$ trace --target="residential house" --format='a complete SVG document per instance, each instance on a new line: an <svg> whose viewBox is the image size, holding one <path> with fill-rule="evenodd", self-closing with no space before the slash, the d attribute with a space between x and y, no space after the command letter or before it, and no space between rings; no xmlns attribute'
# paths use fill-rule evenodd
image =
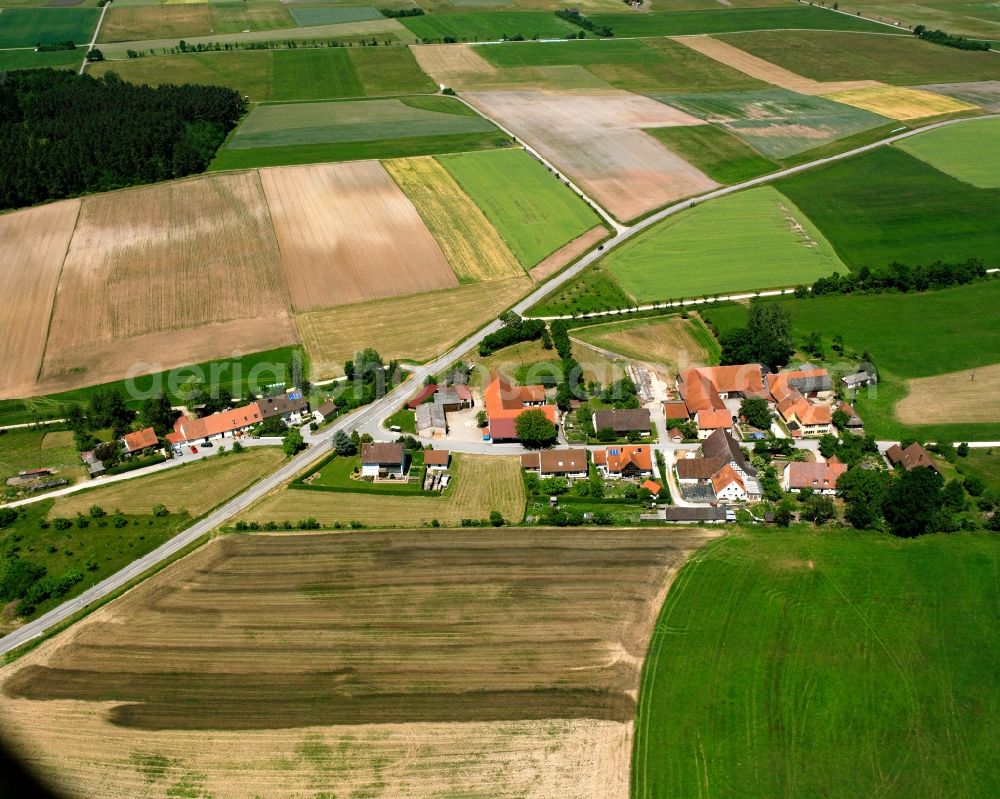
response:
<svg viewBox="0 0 1000 799"><path fill-rule="evenodd" d="M523 454L520 462L524 469L534 471L542 478L555 477L576 478L586 478L588 474L588 454L585 448L564 448L545 450Z"/></svg>
<svg viewBox="0 0 1000 799"><path fill-rule="evenodd" d="M593 452L594 463L603 476L611 479L628 478L640 478L649 477L653 474L652 455L652 449L647 445L615 445Z"/></svg>
<svg viewBox="0 0 1000 799"><path fill-rule="evenodd" d="M841 380L842 385L849 389L856 389L860 387L864 387L878 382L877 374L873 371L865 370L860 370L858 372L844 376Z"/></svg>
<svg viewBox="0 0 1000 799"><path fill-rule="evenodd" d="M297 390L271 397L265 397L256 403L260 411L261 418L265 420L279 415L286 425L300 425L309 411L309 405L303 393Z"/></svg>
<svg viewBox="0 0 1000 799"><path fill-rule="evenodd" d="M773 401L778 404L787 397L795 395L811 399L822 398L829 398L832 392L832 381L827 369L799 369L767 375L767 387Z"/></svg>
<svg viewBox="0 0 1000 799"><path fill-rule="evenodd" d="M322 423L328 419L333 418L337 412L337 406L333 401L327 400L318 407L313 413L314 418L318 423Z"/></svg>
<svg viewBox="0 0 1000 799"><path fill-rule="evenodd" d="M424 463L429 471L445 471L449 468L451 456L449 450L426 450L424 453Z"/></svg>
<svg viewBox="0 0 1000 799"><path fill-rule="evenodd" d="M747 494L747 499L754 501L762 498L762 492L757 477L757 471L747 460L740 447L728 430L717 430L708 437L702 444L703 458L720 460L724 465L729 465L742 480Z"/></svg>
<svg viewBox="0 0 1000 799"><path fill-rule="evenodd" d="M138 431L126 434L122 439L122 443L126 454L130 456L158 446L159 442L156 433L152 427L148 427Z"/></svg>
<svg viewBox="0 0 1000 799"><path fill-rule="evenodd" d="M415 423L417 434L423 437L444 437L448 431L446 414L443 407L434 402L426 402L417 406L415 412Z"/></svg>
<svg viewBox="0 0 1000 799"><path fill-rule="evenodd" d="M796 391L777 404L778 412L793 437L812 436L820 436L833 432L832 417L832 411L828 405L811 403Z"/></svg>
<svg viewBox="0 0 1000 799"><path fill-rule="evenodd" d="M886 449L885 456L894 467L901 468L908 472L919 467L929 468L940 473L940 469L931 456L920 444L914 442L903 450L897 443Z"/></svg>
<svg viewBox="0 0 1000 799"><path fill-rule="evenodd" d="M848 466L835 458L823 463L801 462L791 462L786 465L783 473L782 482L783 489L787 491L801 491L805 489L810 489L816 493L831 495L835 494L837 481L841 475L847 471Z"/></svg>
<svg viewBox="0 0 1000 799"><path fill-rule="evenodd" d="M718 500L723 502L746 501L749 496L744 479L727 463L712 478L712 486Z"/></svg>
<svg viewBox="0 0 1000 799"><path fill-rule="evenodd" d="M702 410L697 412L696 416L699 439L707 439L707 437L717 430L732 430L734 426L734 422L731 412L727 409L720 410Z"/></svg>
<svg viewBox="0 0 1000 799"><path fill-rule="evenodd" d="M649 435L651 428L651 421L649 409L644 408L636 409L610 409L595 411L592 420L595 431L610 428L619 436L635 433L642 435Z"/></svg>
<svg viewBox="0 0 1000 799"><path fill-rule="evenodd" d="M726 366L693 368L682 371L677 378L677 387L690 417L703 410L725 410L725 399L756 397L767 397L762 368L758 363Z"/></svg>
<svg viewBox="0 0 1000 799"><path fill-rule="evenodd" d="M372 443L363 443L361 450L361 472L363 477L369 477L385 479L402 479L406 472L406 453L402 443L374 442Z"/></svg>
<svg viewBox="0 0 1000 799"><path fill-rule="evenodd" d="M554 426L558 424L557 406L546 403L545 390L542 385L520 386L512 386L509 381L497 372L494 372L492 380L483 392L483 400L488 419L487 432L493 442L516 441L516 420L525 410L539 409Z"/></svg>
<svg viewBox="0 0 1000 799"><path fill-rule="evenodd" d="M248 405L224 411L197 419L193 419L182 415L175 421L174 431L166 436L167 441L177 450L183 445L194 445L208 441L220 440L229 437L236 437L263 421L260 409L256 402Z"/></svg>

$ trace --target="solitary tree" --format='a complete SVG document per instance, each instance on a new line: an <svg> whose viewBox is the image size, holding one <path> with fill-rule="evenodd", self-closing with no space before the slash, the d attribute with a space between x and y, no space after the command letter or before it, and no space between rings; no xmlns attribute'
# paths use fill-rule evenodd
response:
<svg viewBox="0 0 1000 799"><path fill-rule="evenodd" d="M301 433L297 428L293 427L288 429L283 439L282 448L285 453L290 456L295 454L304 448L305 444Z"/></svg>
<svg viewBox="0 0 1000 799"><path fill-rule="evenodd" d="M772 418L772 414L765 399L759 398L746 398L741 403L739 411L740 415L746 419L747 423L759 429L765 430L770 428Z"/></svg>
<svg viewBox="0 0 1000 799"><path fill-rule="evenodd" d="M846 521L858 529L875 529L881 527L882 517L882 510L888 488L889 478L888 474L878 470L852 468L838 478L837 485L838 493L846 504L844 516Z"/></svg>
<svg viewBox="0 0 1000 799"><path fill-rule="evenodd" d="M942 490L943 478L935 471L929 468L919 467L907 472L900 472L891 484L883 506L883 513L891 531L897 536L907 538L915 537L933 530L943 503Z"/></svg>
<svg viewBox="0 0 1000 799"><path fill-rule="evenodd" d="M516 436L524 446L531 448L542 448L552 445L557 440L557 428L541 410L533 409L522 412L516 419L515 424Z"/></svg>
<svg viewBox="0 0 1000 799"><path fill-rule="evenodd" d="M348 434L342 430L338 430L334 436L333 441L334 449L338 456L345 457L354 455L357 451L357 447Z"/></svg>

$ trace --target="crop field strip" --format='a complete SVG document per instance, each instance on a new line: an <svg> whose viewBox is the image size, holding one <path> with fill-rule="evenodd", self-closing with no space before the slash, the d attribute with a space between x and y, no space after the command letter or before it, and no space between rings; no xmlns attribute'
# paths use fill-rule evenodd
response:
<svg viewBox="0 0 1000 799"><path fill-rule="evenodd" d="M997 56L989 52L972 52L937 45L908 36L871 35L844 32L808 31L771 31L721 35L718 40L808 79L819 81L839 81L872 80L903 86L933 83L990 80L997 79Z"/></svg>
<svg viewBox="0 0 1000 799"><path fill-rule="evenodd" d="M649 134L654 136L666 147L684 158L711 178L724 185L742 182L779 169L779 165L762 155L745 142L724 128L710 125L680 126L646 130Z"/></svg>
<svg viewBox="0 0 1000 799"><path fill-rule="evenodd" d="M603 796L622 796L627 789L629 738L641 662L660 603L675 571L713 533L681 530L560 531L507 529L500 532L459 530L229 537L214 541L22 659L2 672L3 731L15 734L19 753L61 788L72 786L94 797L154 790L168 793L184 782L221 799L261 791L280 798L325 785L337 792L360 790L419 797L472 792L507 799L528 794L546 799L600 790ZM124 651L129 651L129 670L120 668Z"/></svg>
<svg viewBox="0 0 1000 799"><path fill-rule="evenodd" d="M1000 80L950 83L939 83L914 87L937 94L945 95L966 103L977 106L994 113L1000 112Z"/></svg>
<svg viewBox="0 0 1000 799"><path fill-rule="evenodd" d="M83 201L56 295L42 369L43 380L66 381L65 388L108 381L123 375L141 353L143 359L166 368L197 362L231 349L266 349L294 342L294 332L275 239L258 176L251 173L209 179L193 179L128 191L129 218L121 217L121 193L90 196Z"/></svg>
<svg viewBox="0 0 1000 799"><path fill-rule="evenodd" d="M507 278L523 274L522 268L496 230L478 207L439 163L431 157L387 161L384 167L411 201L436 240L459 281L463 283Z"/></svg>
<svg viewBox="0 0 1000 799"><path fill-rule="evenodd" d="M1000 555L996 536L930 535L908 542L873 533L798 530L730 535L695 556L677 577L657 622L643 672L636 726L631 797L638 799L667 796L741 797L751 799L779 796L880 796L891 799L952 794L958 778L968 795L989 795L997 781L990 756L1000 731L994 712L996 697L994 652L1000 644L996 626L989 623L998 600L995 572Z"/></svg>
<svg viewBox="0 0 1000 799"><path fill-rule="evenodd" d="M656 99L723 128L741 139L766 158L780 160L864 131L875 129L892 121L877 114L817 96L802 94L784 88L771 88L757 91L651 95Z"/></svg>
<svg viewBox="0 0 1000 799"><path fill-rule="evenodd" d="M951 176L978 188L1000 188L1000 123L999 119L986 119L947 127L904 140L895 145L900 149Z"/></svg>
<svg viewBox="0 0 1000 799"><path fill-rule="evenodd" d="M432 14L421 16L404 18L400 21L420 39L435 41L450 36L463 41L495 41L520 34L526 39L539 38L561 38L580 32L580 28L557 17L549 11L485 11L477 13Z"/></svg>
<svg viewBox="0 0 1000 799"><path fill-rule="evenodd" d="M455 288L298 313L295 318L300 338L309 356L314 379L342 376L344 363L360 349L377 341L380 354L386 358L426 361L496 317L529 291L531 284L527 276L474 284L465 284ZM428 319L446 319L448 324L427 324Z"/></svg>
<svg viewBox="0 0 1000 799"><path fill-rule="evenodd" d="M748 291L810 283L835 271L846 271L830 244L811 220L787 198L771 187L764 186L712 201L668 218L611 252L603 261L604 266L628 293L641 303L738 291Z"/></svg>
<svg viewBox="0 0 1000 799"><path fill-rule="evenodd" d="M457 285L457 281L441 250L414 207L377 161L346 164L268 169L260 172L280 249L293 309L299 311L353 303Z"/></svg>
<svg viewBox="0 0 1000 799"><path fill-rule="evenodd" d="M698 120L685 113L643 97L620 91L596 95L546 93L534 91L470 92L465 96L472 104L535 147L541 154L572 177L597 201L619 219L630 219L677 199L718 187L716 183L644 132L642 128L697 124Z"/></svg>
<svg viewBox="0 0 1000 799"><path fill-rule="evenodd" d="M526 269L534 267L554 252L600 223L600 218L574 193L564 186L539 162L524 150L512 150L444 156L437 159L451 176L482 210Z"/></svg>
<svg viewBox="0 0 1000 799"><path fill-rule="evenodd" d="M824 96L837 102L867 110L885 117L904 121L961 112L978 111L977 107L946 96L915 89L885 86L833 92Z"/></svg>
<svg viewBox="0 0 1000 799"><path fill-rule="evenodd" d="M101 13L97 8L4 8L0 14L0 47L5 48L34 47L38 44L53 44L68 41L81 45L90 41Z"/></svg>

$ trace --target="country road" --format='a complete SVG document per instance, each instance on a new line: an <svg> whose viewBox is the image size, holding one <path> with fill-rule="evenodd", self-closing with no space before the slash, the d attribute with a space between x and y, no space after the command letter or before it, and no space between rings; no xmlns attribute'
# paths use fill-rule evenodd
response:
<svg viewBox="0 0 1000 799"><path fill-rule="evenodd" d="M329 453L333 436L339 430L349 431L380 420L398 407L427 376L440 372L475 348L483 338L502 326L498 319L493 321L458 344L432 362L414 369L410 380L397 387L371 405L344 416L318 435L311 437L312 446L293 458L278 470L220 506L207 516L156 549L72 599L0 639L0 656L38 637L84 608L116 591L147 570L153 568L198 539L231 519L250 505ZM943 121L913 131L909 131L848 151L710 192L669 206L631 226L621 229L598 250L593 251L533 291L512 308L520 315L552 291L573 278L612 249L666 218L707 200L720 197L867 152L930 130L975 119L1000 118L1000 113L976 117Z"/></svg>

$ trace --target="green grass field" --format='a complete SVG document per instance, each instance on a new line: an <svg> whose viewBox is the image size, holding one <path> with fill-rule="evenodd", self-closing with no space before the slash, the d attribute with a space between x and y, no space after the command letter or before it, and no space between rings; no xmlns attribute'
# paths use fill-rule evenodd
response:
<svg viewBox="0 0 1000 799"><path fill-rule="evenodd" d="M600 223L600 217L578 197L555 178L533 157L521 149L440 157L439 161L480 208L525 268L531 268L563 245Z"/></svg>
<svg viewBox="0 0 1000 799"><path fill-rule="evenodd" d="M977 449L970 449L967 456L956 461L956 466L959 473L966 476L975 476L983 480L989 490L996 492L1000 497L1000 452L996 449Z"/></svg>
<svg viewBox="0 0 1000 799"><path fill-rule="evenodd" d="M36 8L8 9L0 13L0 47L31 47L39 43L46 44L72 41L79 45L89 43L100 16L100 10L92 8Z"/></svg>
<svg viewBox="0 0 1000 799"><path fill-rule="evenodd" d="M680 10L660 11L647 14L586 14L597 26L610 26L617 37L645 37L689 35L761 30L810 29L892 32L890 29L864 19L834 13L816 6L802 6L770 8L725 9L718 5L714 11Z"/></svg>
<svg viewBox="0 0 1000 799"><path fill-rule="evenodd" d="M997 56L989 52L972 52L936 45L908 36L869 35L845 32L798 31L792 32L773 31L724 35L720 37L725 42L806 77L822 81L873 79L896 85L909 85L948 82L989 80L997 78Z"/></svg>
<svg viewBox="0 0 1000 799"><path fill-rule="evenodd" d="M348 49L354 68L364 90L365 96L392 96L436 92L438 87L420 68L408 47L354 47Z"/></svg>
<svg viewBox="0 0 1000 799"><path fill-rule="evenodd" d="M53 426L43 430L20 429L0 431L0 497L13 498L18 489L4 484L7 479L15 476L21 471L37 468L48 468L58 470L55 479L67 479L71 484L86 475L75 446L72 433Z"/></svg>
<svg viewBox="0 0 1000 799"><path fill-rule="evenodd" d="M129 407L137 409L145 398L165 391L173 404L184 404L178 392L183 384L192 377L201 381L205 388L220 386L229 389L234 396L244 396L253 381L258 391L266 385L274 383L290 383L294 360L299 357L308 377L308 364L301 347L291 346L231 358L191 365L152 375L137 376L133 381L124 380L41 397L12 400L0 400L0 426L28 423L38 420L60 418L67 406L88 403L95 391L103 389L115 389L124 395Z"/></svg>
<svg viewBox="0 0 1000 799"><path fill-rule="evenodd" d="M641 680L632 765L632 799L672 796L747 799L779 797L910 797L993 796L1000 788L992 757L1000 737L1000 676L995 655L1000 645L1000 627L994 623L1000 595L995 577L1000 564L1000 542L995 536L935 535L908 541L873 533L770 530L730 535L694 555L671 587L655 628Z"/></svg>
<svg viewBox="0 0 1000 799"><path fill-rule="evenodd" d="M766 157L780 159L883 125L890 121L879 115L819 97L803 95L780 87L753 91L680 94L653 94L656 99L706 120L720 125L743 140Z"/></svg>
<svg viewBox="0 0 1000 799"><path fill-rule="evenodd" d="M507 139L493 125L453 98L431 97L353 101L265 104L256 106L227 142L211 166L214 170L247 167L343 160L365 157L396 157L492 147Z"/></svg>
<svg viewBox="0 0 1000 799"><path fill-rule="evenodd" d="M938 261L957 262L976 257L991 266L1000 264L1000 238L997 234L997 209L1000 205L1000 189L977 189L937 170L896 148L881 148L870 153L781 180L775 185L801 208L822 230L851 269L863 267L884 268L894 261L915 265Z"/></svg>
<svg viewBox="0 0 1000 799"><path fill-rule="evenodd" d="M495 41L520 34L524 39L565 37L571 34L575 35L582 29L544 11L485 11L478 13L460 13L434 14L405 18L399 20L416 36L427 41L437 41L447 36L462 41Z"/></svg>
<svg viewBox="0 0 1000 799"><path fill-rule="evenodd" d="M84 59L84 50L81 46L71 51L37 52L29 49L23 50L10 50L0 51L0 70L14 70L44 68L67 68L78 69Z"/></svg>
<svg viewBox="0 0 1000 799"><path fill-rule="evenodd" d="M355 69L348 48L321 49L276 51L273 55L273 99L288 100L306 100L320 97L325 98L360 97L366 94Z"/></svg>
<svg viewBox="0 0 1000 799"><path fill-rule="evenodd" d="M959 180L980 188L1000 188L1000 119L985 119L972 121L939 129L904 140L895 146Z"/></svg>
<svg viewBox="0 0 1000 799"><path fill-rule="evenodd" d="M607 64L637 64L663 61L663 56L656 48L635 40L578 40L574 41L537 43L531 42L517 42L486 46L476 49L476 53L497 67L552 66Z"/></svg>
<svg viewBox="0 0 1000 799"><path fill-rule="evenodd" d="M580 314L611 309L622 309L634 307L635 301L625 293L613 276L599 265L589 268L532 307L528 313L529 316L555 316Z"/></svg>
<svg viewBox="0 0 1000 799"><path fill-rule="evenodd" d="M758 187L751 190L708 202L668 218L614 250L604 260L605 267L639 303L787 286L812 282L818 277L843 269L843 265L821 233L796 206L772 187Z"/></svg>
<svg viewBox="0 0 1000 799"><path fill-rule="evenodd" d="M647 129L647 133L653 135L670 150L677 153L717 182L724 184L734 184L780 169L778 164L764 157L743 141L722 128L711 125L695 125Z"/></svg>
<svg viewBox="0 0 1000 799"><path fill-rule="evenodd" d="M934 424L911 427L902 426L893 416L894 405L906 395L906 379L926 377L997 363L1000 346L1000 281L990 281L926 293L832 296L780 301L790 312L795 338L800 341L813 331L821 334L829 357L836 358L829 346L834 335L842 336L848 349L858 353L869 352L881 376L876 392L861 392L854 403L866 424L866 430L885 440L897 440L907 435L917 435L926 440L961 441L1000 439L1000 424ZM727 305L701 311L723 334L745 323L745 306Z"/></svg>
<svg viewBox="0 0 1000 799"><path fill-rule="evenodd" d="M289 11L296 24L300 26L309 26L358 22L381 19L384 17L372 6L352 6L348 7L328 6L290 6Z"/></svg>

